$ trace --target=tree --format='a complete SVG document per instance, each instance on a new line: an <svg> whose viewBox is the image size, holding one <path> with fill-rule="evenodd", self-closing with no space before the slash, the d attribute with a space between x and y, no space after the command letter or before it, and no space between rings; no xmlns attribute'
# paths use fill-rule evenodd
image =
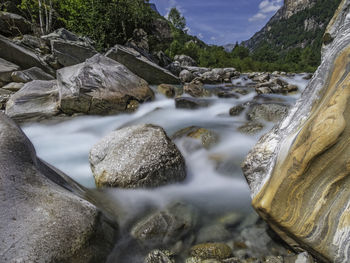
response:
<svg viewBox="0 0 350 263"><path fill-rule="evenodd" d="M176 7L173 7L170 11L168 16L168 20L172 23L174 27L182 31L184 31L186 26L186 19L181 14Z"/></svg>

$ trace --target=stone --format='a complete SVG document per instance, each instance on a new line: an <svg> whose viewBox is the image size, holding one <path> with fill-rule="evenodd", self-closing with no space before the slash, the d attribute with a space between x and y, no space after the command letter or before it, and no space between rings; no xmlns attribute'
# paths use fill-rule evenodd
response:
<svg viewBox="0 0 350 263"><path fill-rule="evenodd" d="M24 83L20 83L12 82L2 87L2 89L7 90L12 92L16 92L20 90L24 85Z"/></svg>
<svg viewBox="0 0 350 263"><path fill-rule="evenodd" d="M6 12L0 11L0 34L1 34L5 36L10 36L10 37L23 35L32 32L32 27L31 23L21 16L20 15Z"/></svg>
<svg viewBox="0 0 350 263"><path fill-rule="evenodd" d="M148 53L149 51L148 35L147 34L142 28L135 28L133 32L133 36L131 40L130 38L126 44L126 46L128 46L134 48L140 52L142 53L144 52Z"/></svg>
<svg viewBox="0 0 350 263"><path fill-rule="evenodd" d="M195 78L193 74L189 71L185 69L181 71L179 75L180 80L184 83L188 83L192 81Z"/></svg>
<svg viewBox="0 0 350 263"><path fill-rule="evenodd" d="M238 116L245 110L245 106L243 105L239 105L232 107L229 111L230 116Z"/></svg>
<svg viewBox="0 0 350 263"><path fill-rule="evenodd" d="M49 47L44 40L38 37L31 35L23 35L21 39L19 41L20 44L30 48L34 50L38 48L41 52L48 53L50 52L50 48Z"/></svg>
<svg viewBox="0 0 350 263"><path fill-rule="evenodd" d="M15 64L19 66L23 69L27 69L33 67L38 67L42 69L46 72L52 75L55 75L55 71L46 64L38 55L31 51L14 43L9 39L5 37L0 35L0 57Z"/></svg>
<svg viewBox="0 0 350 263"><path fill-rule="evenodd" d="M175 261L173 258L173 254L169 251L153 250L147 255L145 259L145 263L175 263Z"/></svg>
<svg viewBox="0 0 350 263"><path fill-rule="evenodd" d="M181 67L196 66L197 66L197 64L194 59L189 56L185 55L177 55L174 57L174 61L176 61L180 63Z"/></svg>
<svg viewBox="0 0 350 263"><path fill-rule="evenodd" d="M180 76L179 75L182 70L180 63L175 61L175 62L170 63L167 67L166 65L166 69L170 71L170 72L176 76Z"/></svg>
<svg viewBox="0 0 350 263"><path fill-rule="evenodd" d="M200 81L206 84L212 84L221 83L223 80L220 74L220 73L222 74L223 72L217 70L213 70L208 72L203 73L200 77Z"/></svg>
<svg viewBox="0 0 350 263"><path fill-rule="evenodd" d="M63 68L57 71L57 77L60 96L60 107L63 112L70 115L76 113L106 115L119 113L127 111L130 101L135 100L141 103L154 99L154 94L145 81L134 74L124 66L117 62L102 55L98 54L83 63L69 67Z"/></svg>
<svg viewBox="0 0 350 263"><path fill-rule="evenodd" d="M16 71L20 69L20 67L12 63L1 58L0 59L0 82L4 82L6 83L11 82L11 76L12 72Z"/></svg>
<svg viewBox="0 0 350 263"><path fill-rule="evenodd" d="M230 247L223 243L205 243L203 244L199 244L192 247L190 251L190 255L193 257L197 257L201 259L214 259L221 260L229 258L232 256L232 251Z"/></svg>
<svg viewBox="0 0 350 263"><path fill-rule="evenodd" d="M349 164L350 148L348 139L350 132L349 120L350 74L349 69L350 39L349 0L343 0L340 5L335 15L326 29L332 40L322 47L322 63L301 96L284 121L261 138L257 144L247 157L242 167L246 178L251 188L252 202L255 209L288 244L298 251L304 249L309 252L320 261L340 263L347 262L350 256L348 248L350 236L349 219L350 196L349 187Z"/></svg>
<svg viewBox="0 0 350 263"><path fill-rule="evenodd" d="M225 241L231 238L231 233L221 224L216 224L212 225L206 226L200 229L197 235L196 242L199 243L214 242L218 242Z"/></svg>
<svg viewBox="0 0 350 263"><path fill-rule="evenodd" d="M181 66L178 72L176 71L178 73L175 73L167 68L172 62L172 61L163 51L159 51L151 54L157 64L162 67L166 68L175 75L178 76L181 69Z"/></svg>
<svg viewBox="0 0 350 263"><path fill-rule="evenodd" d="M134 73L140 77L144 79L150 84L158 85L163 83L170 84L180 84L180 80L170 72L151 61L132 48L125 47L120 45L116 45L116 46L107 52L106 56L124 65Z"/></svg>
<svg viewBox="0 0 350 263"><path fill-rule="evenodd" d="M264 125L258 122L248 122L238 128L238 131L245 134L252 135L256 134L263 130L264 126Z"/></svg>
<svg viewBox="0 0 350 263"><path fill-rule="evenodd" d="M168 98L174 98L176 93L175 88L173 85L167 84L162 84L158 86L157 89L158 92L164 95Z"/></svg>
<svg viewBox="0 0 350 263"><path fill-rule="evenodd" d="M13 92L2 88L0 88L0 110L5 110L6 106L6 104L9 99L13 94Z"/></svg>
<svg viewBox="0 0 350 263"><path fill-rule="evenodd" d="M139 188L146 187L156 187L184 180L186 176L185 161L175 144L168 138L164 130L160 126L146 125L138 125L127 127L113 132L106 136L91 149L89 157L91 167L97 187L104 187Z"/></svg>
<svg viewBox="0 0 350 263"><path fill-rule="evenodd" d="M24 85L20 90L10 97L6 105L6 114L15 120L21 122L31 120L36 120L36 121L49 118L56 115L60 113L59 106L59 97L57 84L56 80L50 81L45 81L35 80Z"/></svg>
<svg viewBox="0 0 350 263"><path fill-rule="evenodd" d="M285 105L269 103L270 104L255 104L251 105L249 110L248 111L247 115L249 119L249 120L257 122L262 121L274 122L276 123L282 120L288 113L288 107Z"/></svg>
<svg viewBox="0 0 350 263"><path fill-rule="evenodd" d="M191 138L195 139L200 140L203 147L207 149L211 148L218 143L219 139L219 136L214 132L207 129L194 126L190 126L190 127L185 128L178 131L172 136L172 139L175 139L180 138L185 136Z"/></svg>
<svg viewBox="0 0 350 263"><path fill-rule="evenodd" d="M151 214L134 225L131 230L131 236L142 243L147 244L152 246L168 244L173 243L179 240L189 233L196 226L197 222L197 214L193 207L186 205L182 203L175 203L167 206L165 209Z"/></svg>
<svg viewBox="0 0 350 263"><path fill-rule="evenodd" d="M34 80L54 80L55 78L51 75L45 72L40 68L36 67L32 67L32 68L25 70L12 72L11 77L11 78L13 82L21 83L25 83L30 82Z"/></svg>
<svg viewBox="0 0 350 263"><path fill-rule="evenodd" d="M99 210L92 204L80 197L84 195L84 189L63 173L47 164L37 157L34 147L18 126L4 114L0 112L0 189L0 204L1 214L0 227L1 231L0 246L1 251L0 262L97 262L106 260L114 245L117 232L116 224L111 221Z"/></svg>
<svg viewBox="0 0 350 263"><path fill-rule="evenodd" d="M236 93L228 91L221 91L217 93L217 96L220 98L232 98L239 99L239 97Z"/></svg>
<svg viewBox="0 0 350 263"><path fill-rule="evenodd" d="M194 98L188 97L180 97L175 99L175 104L176 108L183 109L197 109L205 107L208 107L210 104L211 103L207 100Z"/></svg>
<svg viewBox="0 0 350 263"><path fill-rule="evenodd" d="M185 84L183 88L184 92L192 96L193 97L202 97L206 95L206 92L204 88L203 89L203 84L202 82L198 80L195 80L190 83Z"/></svg>

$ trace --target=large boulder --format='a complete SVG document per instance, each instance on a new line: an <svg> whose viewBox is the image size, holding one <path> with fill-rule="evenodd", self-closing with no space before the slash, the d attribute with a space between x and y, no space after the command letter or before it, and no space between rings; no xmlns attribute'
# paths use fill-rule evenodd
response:
<svg viewBox="0 0 350 263"><path fill-rule="evenodd" d="M348 102L350 97L350 59L350 21L349 16L350 0L343 0L335 15L328 26L325 35L326 43L322 48L322 63L299 100L282 123L263 136L244 162L243 170L251 189L254 207L259 213L283 239L296 249L301 248L310 252L322 262L348 262L350 257L349 243L350 235L349 227L350 187L349 166L350 146L349 142L350 126L350 106Z"/></svg>
<svg viewBox="0 0 350 263"><path fill-rule="evenodd" d="M144 79L150 84L154 84L156 85L164 83L169 84L180 84L180 80L170 72L159 66L145 57L135 50L131 48L125 47L120 45L116 45L116 46L107 52L106 56L124 65L134 73L140 77Z"/></svg>
<svg viewBox="0 0 350 263"><path fill-rule="evenodd" d="M95 145L90 152L89 159L97 187L119 187L126 188L155 187L175 182L182 181L186 176L185 162L183 157L175 145L167 136L165 132L161 127L149 125L135 125L137 126L128 127L112 132Z"/></svg>
<svg viewBox="0 0 350 263"><path fill-rule="evenodd" d="M1 232L0 243L0 261L9 263L24 262L104 262L114 245L116 230L115 225L108 220L95 206L79 197L71 191L76 191L80 195L84 195L78 189L73 181L57 170L47 165L37 157L34 147L18 126L11 120L0 112L0 205L1 213L0 228Z"/></svg>
<svg viewBox="0 0 350 263"><path fill-rule="evenodd" d="M154 94L145 81L134 74L124 66L117 62L102 55L98 54L93 57L80 64L64 68L57 71L57 77L60 95L60 106L62 111L68 114L78 113L91 114L113 114L128 111L130 105L136 101L140 103L154 99Z"/></svg>
<svg viewBox="0 0 350 263"><path fill-rule="evenodd" d="M59 106L59 96L57 84L57 80L49 81L34 80L24 85L20 90L10 97L6 105L6 114L17 121L21 122L31 120L40 120L48 118L56 115L60 113Z"/></svg>
<svg viewBox="0 0 350 263"><path fill-rule="evenodd" d="M45 72L41 69L37 67L32 67L32 68L25 70L12 72L11 77L11 78L13 82L24 83L30 82L34 80L54 80L55 78L51 75Z"/></svg>
<svg viewBox="0 0 350 263"><path fill-rule="evenodd" d="M188 83L192 81L195 77L191 72L185 69L181 71L179 75L180 80L184 83Z"/></svg>
<svg viewBox="0 0 350 263"><path fill-rule="evenodd" d="M16 44L9 39L5 37L0 35L0 57L15 64L19 66L23 69L27 69L33 67L38 67L42 69L49 74L54 75L55 71L51 68L35 53L27 49Z"/></svg>
<svg viewBox="0 0 350 263"><path fill-rule="evenodd" d="M33 32L32 31L32 27L31 23L21 16L20 15L11 13L5 12L0 11L0 34L7 36L18 36Z"/></svg>
<svg viewBox="0 0 350 263"><path fill-rule="evenodd" d="M12 72L19 70L19 66L16 65L12 63L0 58L0 82L4 82L5 83L11 82L11 76Z"/></svg>
<svg viewBox="0 0 350 263"><path fill-rule="evenodd" d="M174 57L174 61L175 61L179 62L182 67L195 66L197 66L197 64L194 59L186 55L177 55Z"/></svg>
<svg viewBox="0 0 350 263"><path fill-rule="evenodd" d="M93 47L89 39L79 37L73 33L63 28L61 28L48 35L41 37L44 39L49 41L51 45L51 50L53 54L57 59L58 63L65 67L70 66L84 62L87 59L93 57L97 53Z"/></svg>

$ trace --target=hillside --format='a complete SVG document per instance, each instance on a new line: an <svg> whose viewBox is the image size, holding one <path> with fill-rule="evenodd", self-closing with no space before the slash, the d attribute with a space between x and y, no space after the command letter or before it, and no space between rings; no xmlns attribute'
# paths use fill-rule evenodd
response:
<svg viewBox="0 0 350 263"><path fill-rule="evenodd" d="M320 51L322 42L322 38L327 25L339 4L341 0L301 0L295 1L289 0L285 0L284 6L279 10L263 28L263 29L255 34L252 38L242 43L253 52L262 48L277 52L278 56L284 58L288 56L295 56L297 60L303 50L307 49L308 55L312 66L317 66L320 62Z"/></svg>

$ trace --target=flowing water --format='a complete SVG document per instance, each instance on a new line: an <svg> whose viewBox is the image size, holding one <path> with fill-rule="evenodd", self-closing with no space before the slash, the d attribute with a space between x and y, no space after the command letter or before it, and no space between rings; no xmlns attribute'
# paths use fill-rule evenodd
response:
<svg viewBox="0 0 350 263"><path fill-rule="evenodd" d="M154 124L163 127L170 137L179 130L190 126L196 126L206 128L218 134L219 142L209 150L199 147L190 147L195 143L192 139L184 137L173 140L185 157L187 168L187 178L184 182L149 190L131 190L113 189L105 190L107 196L117 202L124 214L121 218L131 220L142 210L149 206L161 208L173 201L181 200L192 204L206 212L203 216L224 214L230 211L234 211L244 214L251 213L249 189L241 171L240 165L244 158L257 141L259 137L272 127L273 123L265 123L265 128L256 135L246 135L238 132L237 128L246 123L246 111L236 117L229 116L229 109L234 106L251 101L257 96L253 88L245 87L250 92L246 95L240 95L240 99L211 97L207 98L211 103L210 107L193 110L176 109L174 101L156 93L155 101L141 105L135 113L104 117L96 116L82 116L56 123L49 124L39 123L30 124L23 127L24 131L33 143L37 151L38 156L61 170L81 184L89 188L95 188L94 180L89 165L88 154L93 145L110 132L116 129L135 124ZM281 95L267 95L271 100L282 101L286 104L293 105L308 81L303 79L303 75L297 75L293 77L284 77L286 81L299 87L299 92L287 96ZM234 85L239 81L245 85L250 83L242 78L235 81ZM205 86L208 90L217 86Z"/></svg>

